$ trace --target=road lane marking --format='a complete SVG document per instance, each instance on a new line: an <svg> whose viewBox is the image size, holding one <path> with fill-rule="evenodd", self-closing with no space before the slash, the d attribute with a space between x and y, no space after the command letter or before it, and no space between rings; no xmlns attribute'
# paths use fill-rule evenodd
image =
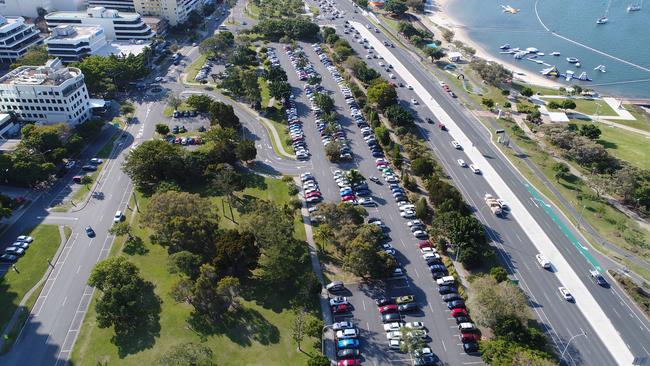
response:
<svg viewBox="0 0 650 366"><path fill-rule="evenodd" d="M80 270L82 266L80 264L76 272L78 275L80 272Z"/></svg>
<svg viewBox="0 0 650 366"><path fill-rule="evenodd" d="M61 305L62 307L65 306L65 305L67 301L68 297L66 295L66 298L65 296Z"/></svg>
<svg viewBox="0 0 650 366"><path fill-rule="evenodd" d="M446 346L443 340L441 338L441 341L444 351L447 352Z"/></svg>

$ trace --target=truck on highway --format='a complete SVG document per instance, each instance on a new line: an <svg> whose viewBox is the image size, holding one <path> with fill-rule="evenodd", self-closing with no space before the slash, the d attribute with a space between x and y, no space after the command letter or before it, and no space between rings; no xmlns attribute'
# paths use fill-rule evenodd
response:
<svg viewBox="0 0 650 366"><path fill-rule="evenodd" d="M501 206L498 202L491 194L487 193L486 193L484 197L486 203L494 215L500 216L503 212Z"/></svg>

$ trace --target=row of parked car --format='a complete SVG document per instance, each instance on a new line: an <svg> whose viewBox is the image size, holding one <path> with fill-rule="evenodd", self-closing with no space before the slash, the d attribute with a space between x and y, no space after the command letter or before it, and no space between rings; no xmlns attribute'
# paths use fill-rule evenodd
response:
<svg viewBox="0 0 650 366"><path fill-rule="evenodd" d="M18 259L24 255L29 248L34 239L30 236L22 235L17 237L15 241L11 245L5 249L4 253L0 257L0 262L11 263L15 263Z"/></svg>
<svg viewBox="0 0 650 366"><path fill-rule="evenodd" d="M314 176L309 172L301 173L300 177L302 184L303 193L305 200L308 204L315 204L320 202L323 200L321 191L317 182Z"/></svg>
<svg viewBox="0 0 650 366"><path fill-rule="evenodd" d="M313 44L312 46L315 52L318 54L321 61L325 66L339 86L341 93L342 93L349 108L351 116L359 128L369 131L364 134L364 139L371 150L373 157L383 157L384 155L382 150L376 140L359 107L351 91L343 77L341 76L336 67L323 51L318 44Z"/></svg>
<svg viewBox="0 0 650 366"><path fill-rule="evenodd" d="M330 309L336 321L332 325L332 329L335 333L335 343L337 351L337 366L361 366L361 361L360 343L359 339L360 331L353 322L348 320L337 321L336 316L347 316L354 309L346 297L335 295L342 291L346 290L343 281L334 281L326 285L327 292L334 295L329 298Z"/></svg>
<svg viewBox="0 0 650 366"><path fill-rule="evenodd" d="M208 75L208 74L212 68L213 64L212 61L206 61L206 62L201 68L198 72L194 79L197 81L201 81L207 79Z"/></svg>
<svg viewBox="0 0 650 366"><path fill-rule="evenodd" d="M200 114L196 111L192 110L186 110L182 111L174 110L172 116L174 118L193 117L199 116L197 115Z"/></svg>
<svg viewBox="0 0 650 366"><path fill-rule="evenodd" d="M288 122L288 132L292 142L292 146L298 160L306 160L310 158L311 154L305 140L302 121L298 118L298 114L295 102L295 95L291 94L286 102L285 109L285 115ZM271 60L272 66L280 67L279 59L274 49L269 47L266 53L267 59Z"/></svg>
<svg viewBox="0 0 650 366"><path fill-rule="evenodd" d="M377 205L371 196L371 192L365 179L360 180L361 174L352 176L360 177L354 181L350 181L349 177L351 176L350 172L346 172L339 170L335 170L333 173L333 177L339 189L340 196L342 202L347 202L353 204L357 204L368 207L373 207Z"/></svg>

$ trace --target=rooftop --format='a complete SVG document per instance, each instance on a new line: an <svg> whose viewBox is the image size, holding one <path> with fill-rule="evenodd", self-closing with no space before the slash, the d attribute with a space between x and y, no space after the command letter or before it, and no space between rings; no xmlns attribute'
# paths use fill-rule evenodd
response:
<svg viewBox="0 0 650 366"><path fill-rule="evenodd" d="M4 27L7 27L12 25L15 23L24 23L25 21L26 20L22 17L7 17L0 15L0 32L2 32Z"/></svg>
<svg viewBox="0 0 650 366"><path fill-rule="evenodd" d="M69 41L80 40L88 37L94 34L98 34L104 30L101 26L87 25L59 25L53 29L52 34L48 41L54 40L55 41Z"/></svg>
<svg viewBox="0 0 650 366"><path fill-rule="evenodd" d="M102 18L110 18L130 20L134 20L140 18L140 14L133 12L122 12L112 9L106 9L102 7L95 7L93 8L88 8L87 11L57 11L50 13L45 16L46 22L47 20L70 19Z"/></svg>
<svg viewBox="0 0 650 366"><path fill-rule="evenodd" d="M95 54L102 56L108 56L112 54L119 56L121 55L124 56L131 54L137 55L142 53L145 47L151 46L149 42L145 42L141 44L132 43L128 42L109 42L105 45L97 50Z"/></svg>
<svg viewBox="0 0 650 366"><path fill-rule="evenodd" d="M67 80L82 74L78 68L72 68L64 67L59 59L53 60L48 60L44 66L22 66L15 69L0 78L0 84L25 85L50 85L54 86L59 85Z"/></svg>

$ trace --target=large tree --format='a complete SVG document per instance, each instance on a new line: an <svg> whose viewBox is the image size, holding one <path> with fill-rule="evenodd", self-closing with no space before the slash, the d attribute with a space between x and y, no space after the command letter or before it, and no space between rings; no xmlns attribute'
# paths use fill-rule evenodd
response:
<svg viewBox="0 0 650 366"><path fill-rule="evenodd" d="M214 101L210 106L209 111L210 115L209 117L212 125L217 124L223 128L232 128L238 130L241 126L240 120L234 112L232 105L226 104L222 102L218 101Z"/></svg>
<svg viewBox="0 0 650 366"><path fill-rule="evenodd" d="M407 5L403 2L399 0L387 0L384 6L384 10L389 12L393 15L397 17L401 17L408 9Z"/></svg>
<svg viewBox="0 0 650 366"><path fill-rule="evenodd" d="M150 192L160 183L166 181L175 181L182 180L183 170L183 151L178 145L170 144L161 140L150 140L144 142L131 151L127 156L123 164L123 169L139 189Z"/></svg>
<svg viewBox="0 0 650 366"><path fill-rule="evenodd" d="M233 47L235 43L234 36L231 32L227 31L220 31L213 36L208 38L202 42L199 46L199 52L206 55L210 57L222 57Z"/></svg>
<svg viewBox="0 0 650 366"><path fill-rule="evenodd" d="M253 140L241 140L237 145L236 150L236 154L239 159L244 162L249 162L255 159L257 152L255 144Z"/></svg>
<svg viewBox="0 0 650 366"><path fill-rule="evenodd" d="M213 101L211 97L207 95L201 94L193 94L188 97L186 103L197 111L203 113L208 112Z"/></svg>
<svg viewBox="0 0 650 366"><path fill-rule="evenodd" d="M215 242L215 255L212 261L213 266L220 276L226 276L243 277L247 276L257 267L260 255L260 250L256 244L254 234L247 232L241 233L233 229L222 231Z"/></svg>
<svg viewBox="0 0 650 366"><path fill-rule="evenodd" d="M368 89L367 92L367 96L368 102L374 104L381 110L383 110L387 107L396 103L397 101L397 93L394 87L385 81L382 80L378 82L374 82Z"/></svg>
<svg viewBox="0 0 650 366"><path fill-rule="evenodd" d="M505 319L514 318L518 319L525 324L530 317L530 309L525 295L517 286L507 281L499 283L491 276L482 276L475 278L470 284L468 305L472 310L472 317L477 324L491 328L495 328L501 320Z"/></svg>
<svg viewBox="0 0 650 366"><path fill-rule="evenodd" d="M385 117L390 121L391 125L398 127L411 127L414 123L414 118L412 114L407 110L403 107L397 104L394 104L387 107L384 112Z"/></svg>

